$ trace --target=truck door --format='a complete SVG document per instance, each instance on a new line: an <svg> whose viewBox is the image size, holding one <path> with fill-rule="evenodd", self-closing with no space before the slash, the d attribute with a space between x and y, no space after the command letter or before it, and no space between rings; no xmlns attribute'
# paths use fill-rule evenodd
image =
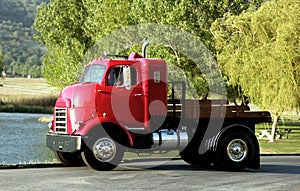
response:
<svg viewBox="0 0 300 191"><path fill-rule="evenodd" d="M115 119L119 123L127 126L136 128L143 127L144 114L143 103L143 93L141 84L139 82L140 78L138 74L138 67L134 67L126 65L119 65L121 66L116 66L110 69L107 76L106 93L107 93L106 100L107 116Z"/></svg>

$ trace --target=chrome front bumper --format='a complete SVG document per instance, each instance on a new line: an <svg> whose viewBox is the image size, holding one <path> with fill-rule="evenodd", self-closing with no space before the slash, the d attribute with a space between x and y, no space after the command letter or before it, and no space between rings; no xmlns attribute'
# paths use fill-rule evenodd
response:
<svg viewBox="0 0 300 191"><path fill-rule="evenodd" d="M77 151L81 149L81 136L72 136L68 135L52 134L48 133L46 137L46 146L52 150L56 151L65 152L73 152Z"/></svg>

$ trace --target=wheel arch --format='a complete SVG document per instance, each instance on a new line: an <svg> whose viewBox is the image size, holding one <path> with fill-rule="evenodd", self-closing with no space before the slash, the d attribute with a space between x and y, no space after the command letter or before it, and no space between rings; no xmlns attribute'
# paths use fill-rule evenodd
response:
<svg viewBox="0 0 300 191"><path fill-rule="evenodd" d="M122 137L122 141L121 144L128 147L133 147L133 138L129 131L120 125L117 124L113 122L109 121L105 119L97 118L93 118L95 119L90 120L86 123L78 130L73 134L75 135L79 135L83 137L84 139L88 138L88 135L91 134L96 133L92 131L100 130L104 130L110 137L114 139L116 134L120 135ZM116 140L114 140L118 142L120 141Z"/></svg>
<svg viewBox="0 0 300 191"><path fill-rule="evenodd" d="M102 125L105 131L110 137L124 146L129 147L133 147L133 138L128 130L121 126L114 123L108 122L104 122L106 123L102 123ZM120 143L118 139L117 141L115 135L118 134L122 139Z"/></svg>

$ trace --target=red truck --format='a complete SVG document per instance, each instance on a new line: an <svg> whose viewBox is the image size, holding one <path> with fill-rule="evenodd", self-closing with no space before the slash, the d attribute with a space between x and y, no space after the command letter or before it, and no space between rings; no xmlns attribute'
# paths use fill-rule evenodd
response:
<svg viewBox="0 0 300 191"><path fill-rule="evenodd" d="M54 110L54 118L46 138L47 147L53 150L57 159L66 165L86 165L96 170L112 170L120 164L125 152L145 153L158 152L162 153L166 151L177 150L184 161L190 164L199 166L214 165L221 169L228 170L241 170L247 168L259 169L260 159L259 144L255 135L255 124L271 121L270 112L251 112L248 106L241 106L229 105L227 100L196 100L186 99L185 82L176 82L168 83L167 74L167 63L162 59L145 58L145 49L142 56L136 53L131 53L127 59L95 59L87 65L79 82L70 85L62 90L56 102ZM181 88L179 97L175 91L175 86ZM167 93L170 88L171 93Z"/></svg>

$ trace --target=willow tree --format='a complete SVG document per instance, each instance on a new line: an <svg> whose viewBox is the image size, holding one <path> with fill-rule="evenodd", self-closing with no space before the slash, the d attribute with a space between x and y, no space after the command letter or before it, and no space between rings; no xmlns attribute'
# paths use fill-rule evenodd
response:
<svg viewBox="0 0 300 191"><path fill-rule="evenodd" d="M257 11L247 12L237 16L227 15L223 18L216 21L213 25L212 30L214 34L218 51L217 59L220 65L225 74L229 75L230 83L234 85L240 85L245 95L248 96L252 103L257 104L261 109L265 109L271 111L273 115L272 136L270 142L274 142L278 120L283 111L287 111L296 108L300 108L300 2L297 0L278 0L276 1L267 1Z"/></svg>

